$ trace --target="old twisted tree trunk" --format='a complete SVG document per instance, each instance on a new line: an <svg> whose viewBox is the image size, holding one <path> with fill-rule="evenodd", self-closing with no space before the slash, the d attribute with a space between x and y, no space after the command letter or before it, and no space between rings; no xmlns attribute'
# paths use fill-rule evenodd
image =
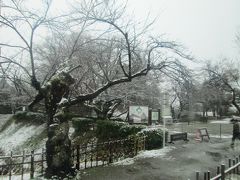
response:
<svg viewBox="0 0 240 180"><path fill-rule="evenodd" d="M47 133L48 139L46 143L46 158L47 162L46 177L56 176L60 177L64 177L68 174L73 172L72 166L71 149L71 142L69 138L69 126L68 122L70 118L66 107L61 107L60 103L63 97L67 98L69 90L70 85L74 83L74 79L67 73L63 72L53 77L49 82L48 85L40 89L39 88L39 93L34 100L29 106L30 111L36 103L43 99L45 100L45 106L48 117L47 124Z"/></svg>

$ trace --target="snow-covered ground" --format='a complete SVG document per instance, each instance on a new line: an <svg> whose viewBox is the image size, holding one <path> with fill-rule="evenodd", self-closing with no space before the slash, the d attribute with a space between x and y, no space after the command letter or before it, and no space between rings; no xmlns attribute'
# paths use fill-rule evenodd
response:
<svg viewBox="0 0 240 180"><path fill-rule="evenodd" d="M13 175L12 177L11 175L11 180L20 180L22 178L21 175ZM9 180L9 176L8 175L2 176L0 174L0 180ZM29 180L30 178L29 179L30 175L31 174L26 174L23 176L23 180Z"/></svg>
<svg viewBox="0 0 240 180"><path fill-rule="evenodd" d="M30 178L30 173L25 174L23 175L23 179L22 178L22 176L20 175L13 175L11 176L11 180L24 180L29 180ZM0 180L9 180L9 176L7 175L3 175L1 176L0 174ZM39 179L44 180L46 179L41 177L37 178L36 180L38 179L41 180ZM41 176L38 174L34 174L34 178L35 177Z"/></svg>
<svg viewBox="0 0 240 180"><path fill-rule="evenodd" d="M43 148L45 143L46 139L41 139L37 145L37 147L34 145L31 146L31 141L34 136L37 136L43 132L45 128L45 124L39 125L25 125L21 123L15 123L13 122L5 129L0 133L0 139L1 149L5 154L11 152L12 150L15 154L19 152L22 152L23 150L28 151L39 149ZM7 120L3 118L2 114L1 116L0 114L1 120L1 121L5 121L4 123L0 124L0 129ZM23 147L24 143L25 143L29 140L30 146L26 147ZM9 116L7 117L5 116L3 117L9 118Z"/></svg>
<svg viewBox="0 0 240 180"><path fill-rule="evenodd" d="M132 158L127 158L117 162L113 163L113 165L129 165L133 164L136 160L140 159L149 158L154 158L158 157L158 158L160 157L164 159L171 159L171 156L167 156L168 153L174 149L176 148L173 146L169 146L161 149L151 150L142 151L136 156Z"/></svg>
<svg viewBox="0 0 240 180"><path fill-rule="evenodd" d="M29 139L35 135L37 135L41 133L44 130L45 126L45 125L36 126L34 125L26 126L28 125L22 126L19 124L12 123L5 131L3 131L0 135L0 140L1 148L4 152L8 152L13 151L18 149L20 150L23 144Z"/></svg>
<svg viewBox="0 0 240 180"><path fill-rule="evenodd" d="M229 121L233 118L225 118L221 120L213 120L208 123L217 124L230 124L231 122Z"/></svg>

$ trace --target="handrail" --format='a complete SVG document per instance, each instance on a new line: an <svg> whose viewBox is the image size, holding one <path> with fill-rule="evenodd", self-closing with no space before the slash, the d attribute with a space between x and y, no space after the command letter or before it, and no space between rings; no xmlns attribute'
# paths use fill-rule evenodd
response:
<svg viewBox="0 0 240 180"><path fill-rule="evenodd" d="M225 170L225 166L226 165L222 164L220 169L220 167L218 167L217 175L211 178L210 177L210 172L209 175L207 175L206 174L206 171L204 174L204 180L217 180L222 179L220 180L225 180L226 176L227 175L232 173L239 172L238 166L239 168L240 166L240 162L238 162L238 158L236 158L236 163L235 165L235 160L233 160L233 164L231 167L231 159L229 159L230 163L229 161L229 168ZM200 173L198 170L196 173L196 180L199 180L200 178ZM205 177L205 174L207 176ZM220 170L221 168L221 172Z"/></svg>
<svg viewBox="0 0 240 180"><path fill-rule="evenodd" d="M231 167L225 171L225 174L227 174L231 171L238 167L239 165L240 167L240 162L238 162L238 163Z"/></svg>

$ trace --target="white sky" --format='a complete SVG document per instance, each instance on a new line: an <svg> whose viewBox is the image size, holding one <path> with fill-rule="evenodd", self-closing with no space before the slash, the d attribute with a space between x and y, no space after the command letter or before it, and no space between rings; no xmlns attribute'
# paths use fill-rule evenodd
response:
<svg viewBox="0 0 240 180"><path fill-rule="evenodd" d="M130 7L138 17L144 18L149 11L152 17L158 17L157 21L154 27L154 33L165 34L172 40L176 40L184 44L197 58L210 60L211 59L217 59L223 57L234 59L240 56L239 52L234 41L237 30L240 31L240 0L129 0Z"/></svg>
<svg viewBox="0 0 240 180"><path fill-rule="evenodd" d="M175 40L181 43L190 50L195 57L204 60L212 60L225 57L231 59L237 59L240 55L240 50L238 50L234 41L236 33L240 28L240 0L128 0L128 14L134 14L136 19L144 20L149 12L152 18L158 17L152 31L153 34L165 34L169 40ZM57 10L64 9L65 6L63 2L68 0L53 0ZM32 6L37 7L38 5L33 3ZM2 32L1 37L5 36Z"/></svg>

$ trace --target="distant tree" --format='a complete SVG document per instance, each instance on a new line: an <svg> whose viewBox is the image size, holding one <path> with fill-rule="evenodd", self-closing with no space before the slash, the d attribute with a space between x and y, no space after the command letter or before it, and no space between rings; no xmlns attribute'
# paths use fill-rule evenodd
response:
<svg viewBox="0 0 240 180"><path fill-rule="evenodd" d="M169 90L171 93L170 103L170 107L172 115L173 118L180 119L184 114L190 117L191 115L190 113L194 110L192 109L193 103L193 92L195 91L195 87L193 83L193 76L190 70L184 73L180 73L176 74L174 78L170 81L171 90Z"/></svg>
<svg viewBox="0 0 240 180"><path fill-rule="evenodd" d="M227 93L231 96L230 102L236 109L239 115L240 113L240 98L240 88L239 84L240 76L240 72L238 68L237 69L238 66L233 63L224 61L221 63L216 64L218 65L214 65L208 64L205 70L208 72L209 76L209 85Z"/></svg>
<svg viewBox="0 0 240 180"><path fill-rule="evenodd" d="M224 91L217 87L212 86L209 80L209 77L205 77L205 80L197 86L196 95L195 94L196 102L200 104L201 104L201 109L198 108L198 111L202 112L202 115L203 117L208 116L208 112L212 112L212 114L214 117L218 115L221 117L222 115L226 113L226 107L230 105L228 102L228 98L225 93Z"/></svg>

